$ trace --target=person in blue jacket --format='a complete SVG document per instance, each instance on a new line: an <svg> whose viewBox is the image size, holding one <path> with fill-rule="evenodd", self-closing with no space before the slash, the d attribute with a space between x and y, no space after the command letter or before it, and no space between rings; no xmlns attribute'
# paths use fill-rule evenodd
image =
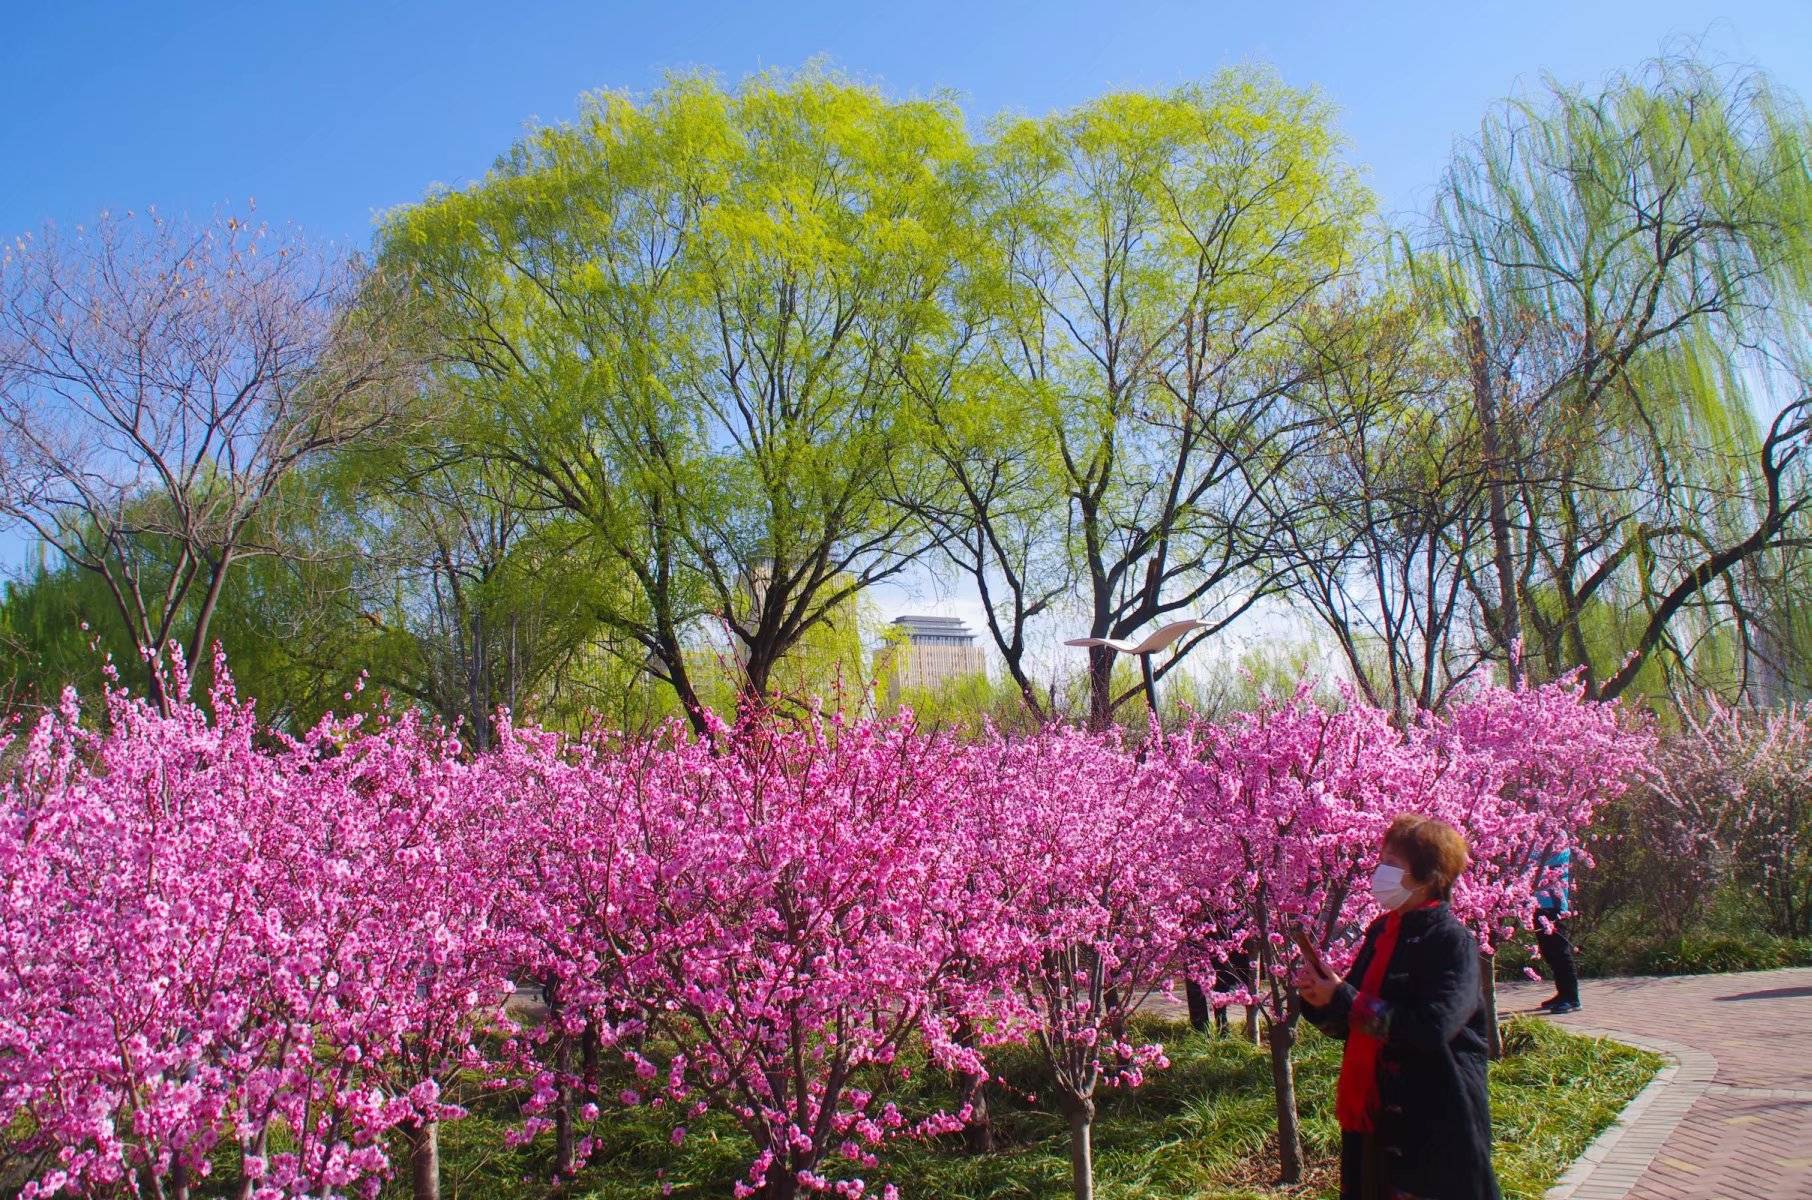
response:
<svg viewBox="0 0 1812 1200"><path fill-rule="evenodd" d="M1538 1006L1555 1016L1580 1011L1579 986L1572 944L1565 931L1565 919L1569 911L1571 848L1563 848L1548 857L1543 864L1551 873L1548 884L1536 892L1537 906L1535 920L1539 953L1551 972L1556 986L1556 994Z"/></svg>

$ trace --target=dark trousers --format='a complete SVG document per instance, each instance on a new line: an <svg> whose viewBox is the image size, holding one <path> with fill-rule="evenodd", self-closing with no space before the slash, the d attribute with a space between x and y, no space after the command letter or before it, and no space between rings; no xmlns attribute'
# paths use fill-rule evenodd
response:
<svg viewBox="0 0 1812 1200"><path fill-rule="evenodd" d="M1552 914L1538 911L1536 924L1538 949L1541 957L1551 971L1558 995L1564 1002L1579 1003L1579 986L1572 944L1565 932L1565 923Z"/></svg>
<svg viewBox="0 0 1812 1200"><path fill-rule="evenodd" d="M1340 1200L1387 1200L1388 1194L1380 1167L1380 1155L1373 1135L1343 1131L1341 1149Z"/></svg>

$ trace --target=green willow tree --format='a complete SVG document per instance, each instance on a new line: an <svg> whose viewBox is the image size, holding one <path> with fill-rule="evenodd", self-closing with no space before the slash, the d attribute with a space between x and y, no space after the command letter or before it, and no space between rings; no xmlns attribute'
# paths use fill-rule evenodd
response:
<svg viewBox="0 0 1812 1200"><path fill-rule="evenodd" d="M1794 540L1795 518L1807 505L1803 454L1812 424L1812 387L1804 353L1812 259L1812 130L1804 109L1761 76L1668 59L1590 93L1550 83L1545 95L1509 102L1489 118L1476 144L1459 154L1441 185L1422 267L1442 292L1444 312L1468 354L1487 479L1488 551L1474 556L1465 576L1486 638L1518 674L1512 647L1522 643L1530 670L1547 676L1579 668L1592 695L1613 698L1636 683L1654 655L1690 663L1694 646L1749 605L1737 568Z"/></svg>
<svg viewBox="0 0 1812 1200"><path fill-rule="evenodd" d="M584 661L597 647L600 613L614 600L606 591L616 576L605 571L585 526L570 515L536 504L502 465L464 453L443 431L429 426L405 438L341 454L323 483L331 514L311 530L321 562L341 564L341 586L318 594L319 619L301 635L299 651L326 665L352 656L369 670L369 682L458 725L476 747L489 748L496 712L508 707L518 719L572 726L585 708L603 698L586 694Z"/></svg>
<svg viewBox="0 0 1812 1200"><path fill-rule="evenodd" d="M318 542L300 537L292 520L275 526L269 519L280 510L289 518L305 510L298 496L268 508L256 534L259 544L284 546L284 554L248 556L236 563L215 597L208 627L210 641L226 649L239 694L257 698L262 716L281 728L304 729L328 710L347 711L344 695L357 683L361 667L375 661L358 627L348 624L334 600L349 584L351 556L319 554ZM87 699L99 694L110 666L131 682L127 669L139 653L135 641L103 579L94 571L45 551L28 573L0 589L0 714L9 708L32 715L56 703L62 688L73 685ZM181 550L164 539L141 531L119 548L147 589L161 592L184 563ZM211 657L205 656L190 669L195 691L204 695L213 678ZM203 597L191 590L173 615L174 623L192 623ZM297 494L317 478L313 472L286 480L281 490Z"/></svg>
<svg viewBox="0 0 1812 1200"><path fill-rule="evenodd" d="M1255 72L1232 72L1162 95L1116 93L1048 118L1007 121L996 128L985 164L986 257L968 268L944 351L919 364L915 393L937 458L955 477L932 521L952 563L973 577L989 609L989 631L1029 706L1040 702L1024 665L1029 621L1078 608L1079 633L1122 638L1160 619L1204 616L1209 623L1156 670L1159 675L1278 586L1273 559L1278 523L1294 518L1275 497L1287 465L1306 447L1311 426L1289 395L1305 366L1290 334L1290 321L1351 267L1354 239L1371 202L1337 152L1324 103ZM1099 729L1141 688L1116 685L1112 652L1090 651L1088 720Z"/></svg>
<svg viewBox="0 0 1812 1200"><path fill-rule="evenodd" d="M471 453L502 464L537 502L580 518L628 587L598 614L605 627L638 648L696 721L701 702L687 648L706 636L729 639L748 697L766 697L785 653L859 591L900 572L923 550L918 525L891 498L918 472L903 413L901 361L947 319L939 300L968 209L959 196L971 151L958 112L945 101L891 103L873 90L818 71L794 77L758 76L731 92L704 78L679 78L639 103L617 93L592 96L577 123L534 131L480 185L434 197L389 219L383 258L412 279L440 342L439 386L457 399L459 438Z"/></svg>

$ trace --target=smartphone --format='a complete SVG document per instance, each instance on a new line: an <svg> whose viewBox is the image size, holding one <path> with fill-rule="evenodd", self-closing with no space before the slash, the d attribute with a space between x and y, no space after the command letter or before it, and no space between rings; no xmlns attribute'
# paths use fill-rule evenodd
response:
<svg viewBox="0 0 1812 1200"><path fill-rule="evenodd" d="M1292 930L1292 935L1297 946L1308 963L1321 974L1332 977L1333 973L1328 969L1315 944L1302 926L1295 926Z"/></svg>

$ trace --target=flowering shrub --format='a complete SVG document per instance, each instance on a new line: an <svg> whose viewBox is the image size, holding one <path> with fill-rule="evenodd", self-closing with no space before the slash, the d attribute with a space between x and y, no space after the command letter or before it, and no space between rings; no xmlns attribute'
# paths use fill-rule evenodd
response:
<svg viewBox="0 0 1812 1200"><path fill-rule="evenodd" d="M1313 704L1308 688L1220 725L1196 721L1168 744L1202 839L1198 885L1213 912L1234 917L1210 948L1222 955L1249 948L1255 961L1254 996L1268 1018L1283 1178L1294 1183L1302 1171L1290 1054L1299 1012L1290 982L1303 964L1290 932L1304 928L1336 969L1348 963L1375 908L1365 884L1390 818L1405 810L1445 820L1464 832L1474 859L1451 902L1486 947L1529 920L1546 855L1588 824L1595 806L1621 793L1627 776L1641 767L1648 749L1647 734L1624 727L1614 706L1587 704L1571 681L1525 689L1479 687L1438 716L1426 715L1407 731L1396 728L1385 711L1354 700L1332 712Z"/></svg>
<svg viewBox="0 0 1812 1200"><path fill-rule="evenodd" d="M478 1084L517 1098L520 1142L554 1135L553 1175L582 1167L600 1125L626 1105L662 1109L674 1142L709 1108L732 1115L754 1144L738 1196L863 1195L863 1175L891 1139L952 1133L971 1119L993 1044L1028 1039L1042 1051L1072 1131L1077 1194L1088 1194L1093 1094L1165 1066L1163 1047L1135 1044L1128 1018L1198 952L1257 947L1256 997L1269 1015L1285 1155L1295 1140L1290 1083L1292 924L1308 925L1338 963L1372 914L1363 883L1389 817L1406 808L1448 818L1466 830L1480 861L1455 906L1485 937L1527 916L1538 854L1579 825L1640 761L1647 741L1564 685L1519 692L1486 689L1406 731L1366 705L1323 711L1305 693L1219 726L1199 721L1132 754L1113 739L1060 728L963 744L898 720L714 723L701 738L676 725L651 738L566 738L500 721L495 750L475 755L411 713L325 721L298 739L261 727L219 663L209 703L155 707L111 691L90 729L72 695L9 750L0 801L0 1151L23 1196L189 1196L221 1149L236 1150L246 1200L373 1195L405 1160L417 1196L438 1194L437 1126L465 1115L452 1098ZM969 1082L946 1111L904 1113L887 1097L910 1048ZM529 1017L506 1003L519 984L539 988L542 1010Z"/></svg>
<svg viewBox="0 0 1812 1200"><path fill-rule="evenodd" d="M1472 926L1486 951L1529 921L1538 891L1557 882L1546 862L1558 849L1573 849L1575 865L1591 865L1580 839L1602 806L1621 797L1632 782L1644 776L1653 747L1652 732L1614 705L1587 702L1575 678L1518 690L1499 687L1481 687L1454 701L1442 715L1425 719L1414 733L1437 762L1440 786L1430 789L1427 813L1447 819L1466 832L1473 861L1455 898L1455 912Z"/></svg>
<svg viewBox="0 0 1812 1200"><path fill-rule="evenodd" d="M891 1065L907 1038L918 1037L940 1062L970 1057L949 1042L935 1003L956 960L957 931L965 915L953 886L961 877L961 846L947 836L956 814L951 742L924 735L905 720L854 725L813 722L795 730L765 723L715 729L712 741L690 740L674 727L657 752L636 751L637 770L612 770L620 814L629 821L616 904L646 919L625 922L618 936L619 975L669 1056L663 1070L643 1058L635 1063L653 1101L696 1112L705 1103L726 1104L754 1141L758 1154L737 1194L780 1197L833 1187L825 1160L872 1166L874 1148L893 1136L934 1134L962 1127L958 1116L938 1113L915 1122L853 1085L863 1067Z"/></svg>
<svg viewBox="0 0 1812 1200"><path fill-rule="evenodd" d="M1146 1070L1167 1066L1162 1046L1132 1044L1127 1020L1157 987L1173 981L1202 901L1190 851L1201 846L1169 761L1159 755L1142 762L1121 751L1115 734L1098 737L1054 726L1029 739L986 741L967 755L958 839L972 859L973 896L962 940L969 961L978 965L971 1009L1000 1034L1020 1033L1034 1039L1052 1076L1058 1105L1070 1122L1076 1194L1085 1196L1091 1189L1091 1134L1097 1085L1138 1087Z"/></svg>
<svg viewBox="0 0 1812 1200"><path fill-rule="evenodd" d="M0 863L9 882L0 911L0 1113L16 1153L50 1163L22 1186L22 1197L118 1192L185 1197L223 1137L239 1144L249 1197L374 1191L389 1168L384 1139L399 1126L419 1131L456 1112L440 1102L440 1084L451 1070L482 1067L476 1018L503 998L504 980L487 966L487 896L460 859L476 819L455 744L408 717L364 733L357 722L325 722L300 741L275 740L236 699L222 666L208 717L194 704L176 703L168 715L116 692L107 696L102 734L83 730L73 695L36 728L0 799Z"/></svg>
<svg viewBox="0 0 1812 1200"><path fill-rule="evenodd" d="M1657 758L1654 795L1664 826L1680 830L1692 840L1680 857L1741 882L1759 899L1771 934L1782 937L1812 937L1812 707L1800 703L1767 710L1737 708L1708 697L1703 711L1684 713L1685 729L1665 742Z"/></svg>

